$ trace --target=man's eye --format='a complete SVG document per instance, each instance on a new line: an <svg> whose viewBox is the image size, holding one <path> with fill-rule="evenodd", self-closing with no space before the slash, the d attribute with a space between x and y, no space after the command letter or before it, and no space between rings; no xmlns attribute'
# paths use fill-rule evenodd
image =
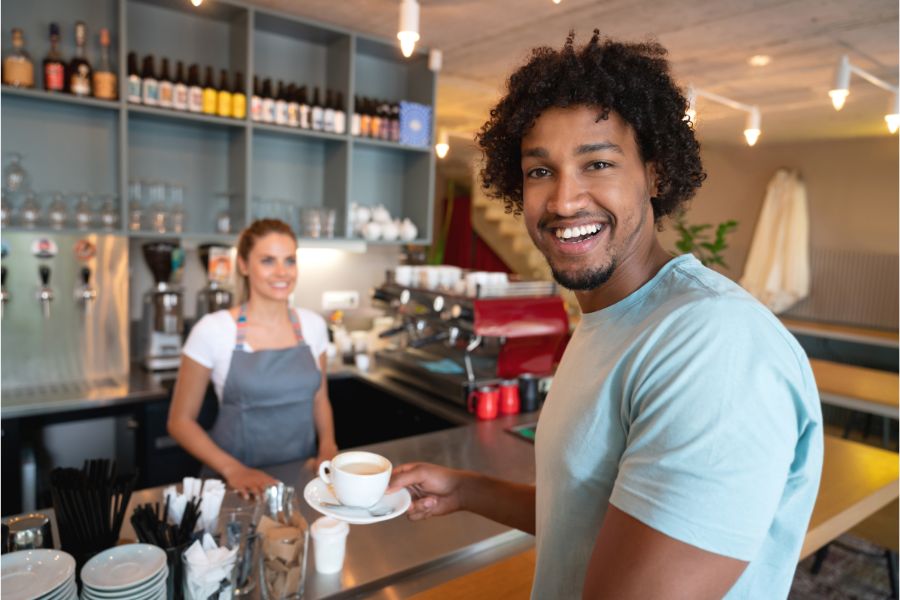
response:
<svg viewBox="0 0 900 600"><path fill-rule="evenodd" d="M538 167L530 170L526 173L529 178L542 178L548 176L551 172L547 169L542 167Z"/></svg>
<svg viewBox="0 0 900 600"><path fill-rule="evenodd" d="M600 170L605 169L613 165L609 163L604 161L593 161L588 166L588 170Z"/></svg>

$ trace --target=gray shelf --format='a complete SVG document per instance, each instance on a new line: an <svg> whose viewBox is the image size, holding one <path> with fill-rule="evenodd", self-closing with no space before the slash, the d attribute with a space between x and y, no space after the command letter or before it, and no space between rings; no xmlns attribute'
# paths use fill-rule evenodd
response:
<svg viewBox="0 0 900 600"><path fill-rule="evenodd" d="M120 235L146 237L160 234L127 231L127 188L131 178L184 183L187 235L162 234L183 239L216 239L213 216L219 210L213 193L224 191L238 194L231 209L234 228L243 227L251 216L252 197L287 198L297 207L333 207L337 215L336 231L347 233L346 214L351 203L387 205L395 217L412 218L421 233L419 243L431 240L435 159L431 149L277 125L167 109L3 86L2 110L4 121L4 150L21 152L36 191L56 190L118 195L122 199ZM187 65L213 66L217 83L220 69L244 74L249 109L253 75L314 87L342 92L346 110L356 95L435 105L436 77L427 67L427 50L421 47L410 60L402 57L394 40L381 40L333 26L259 8L238 0L221 0L194 7L186 0L9 0L1 5L2 19L11 27L22 27L37 71L36 86L42 86L40 61L49 48L46 25L52 20L61 24L64 57L73 55L72 27L79 18L87 23L90 42L87 58L97 61L97 33L102 26L111 29L113 66L123 72L128 52L155 55L158 70L161 56L169 58L171 70L179 59ZM360 242L357 238L334 238L330 241ZM120 95L126 88L120 73Z"/></svg>
<svg viewBox="0 0 900 600"><path fill-rule="evenodd" d="M49 92L43 90L19 88L7 85L3 85L1 89L4 96L27 98L42 101L95 108L114 111L118 111L121 107L121 103L117 100L105 100L75 96L67 93Z"/></svg>

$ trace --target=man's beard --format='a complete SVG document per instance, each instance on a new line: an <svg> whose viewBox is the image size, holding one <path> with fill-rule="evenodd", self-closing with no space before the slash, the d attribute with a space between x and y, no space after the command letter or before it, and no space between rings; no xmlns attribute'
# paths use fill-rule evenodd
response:
<svg viewBox="0 0 900 600"><path fill-rule="evenodd" d="M562 272L558 270L548 261L554 279L562 286L570 290L577 291L589 291L597 288L610 279L614 272L617 266L617 261L614 257L608 266L602 267L582 269L574 272Z"/></svg>

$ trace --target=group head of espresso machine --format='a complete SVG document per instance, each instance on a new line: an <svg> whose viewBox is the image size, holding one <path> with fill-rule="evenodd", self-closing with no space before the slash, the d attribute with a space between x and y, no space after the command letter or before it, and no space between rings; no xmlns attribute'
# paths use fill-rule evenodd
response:
<svg viewBox="0 0 900 600"><path fill-rule="evenodd" d="M379 337L390 339L389 347L376 352L376 362L390 376L429 391L453 402L465 405L469 392L479 386L530 374L538 376L551 374L569 338L569 322L563 301L552 282L512 282L499 289L477 289L473 295L455 289L431 289L398 285L389 272L385 282L372 290L373 303L394 318L394 326L382 332Z"/></svg>

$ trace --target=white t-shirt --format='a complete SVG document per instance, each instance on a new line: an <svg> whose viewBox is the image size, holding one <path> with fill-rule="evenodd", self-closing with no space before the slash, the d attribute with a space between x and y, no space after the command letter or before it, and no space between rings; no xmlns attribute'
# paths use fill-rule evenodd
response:
<svg viewBox="0 0 900 600"><path fill-rule="evenodd" d="M183 348L184 354L201 365L212 370L211 379L219 401L222 401L223 390L230 366L232 356L236 343L237 326L234 318L228 310L222 310L203 316L193 327ZM309 345L318 369L320 356L326 352L328 341L327 326L325 320L317 314L306 309L294 308L299 318L304 341ZM253 351L249 344L245 344L244 348L248 353Z"/></svg>

